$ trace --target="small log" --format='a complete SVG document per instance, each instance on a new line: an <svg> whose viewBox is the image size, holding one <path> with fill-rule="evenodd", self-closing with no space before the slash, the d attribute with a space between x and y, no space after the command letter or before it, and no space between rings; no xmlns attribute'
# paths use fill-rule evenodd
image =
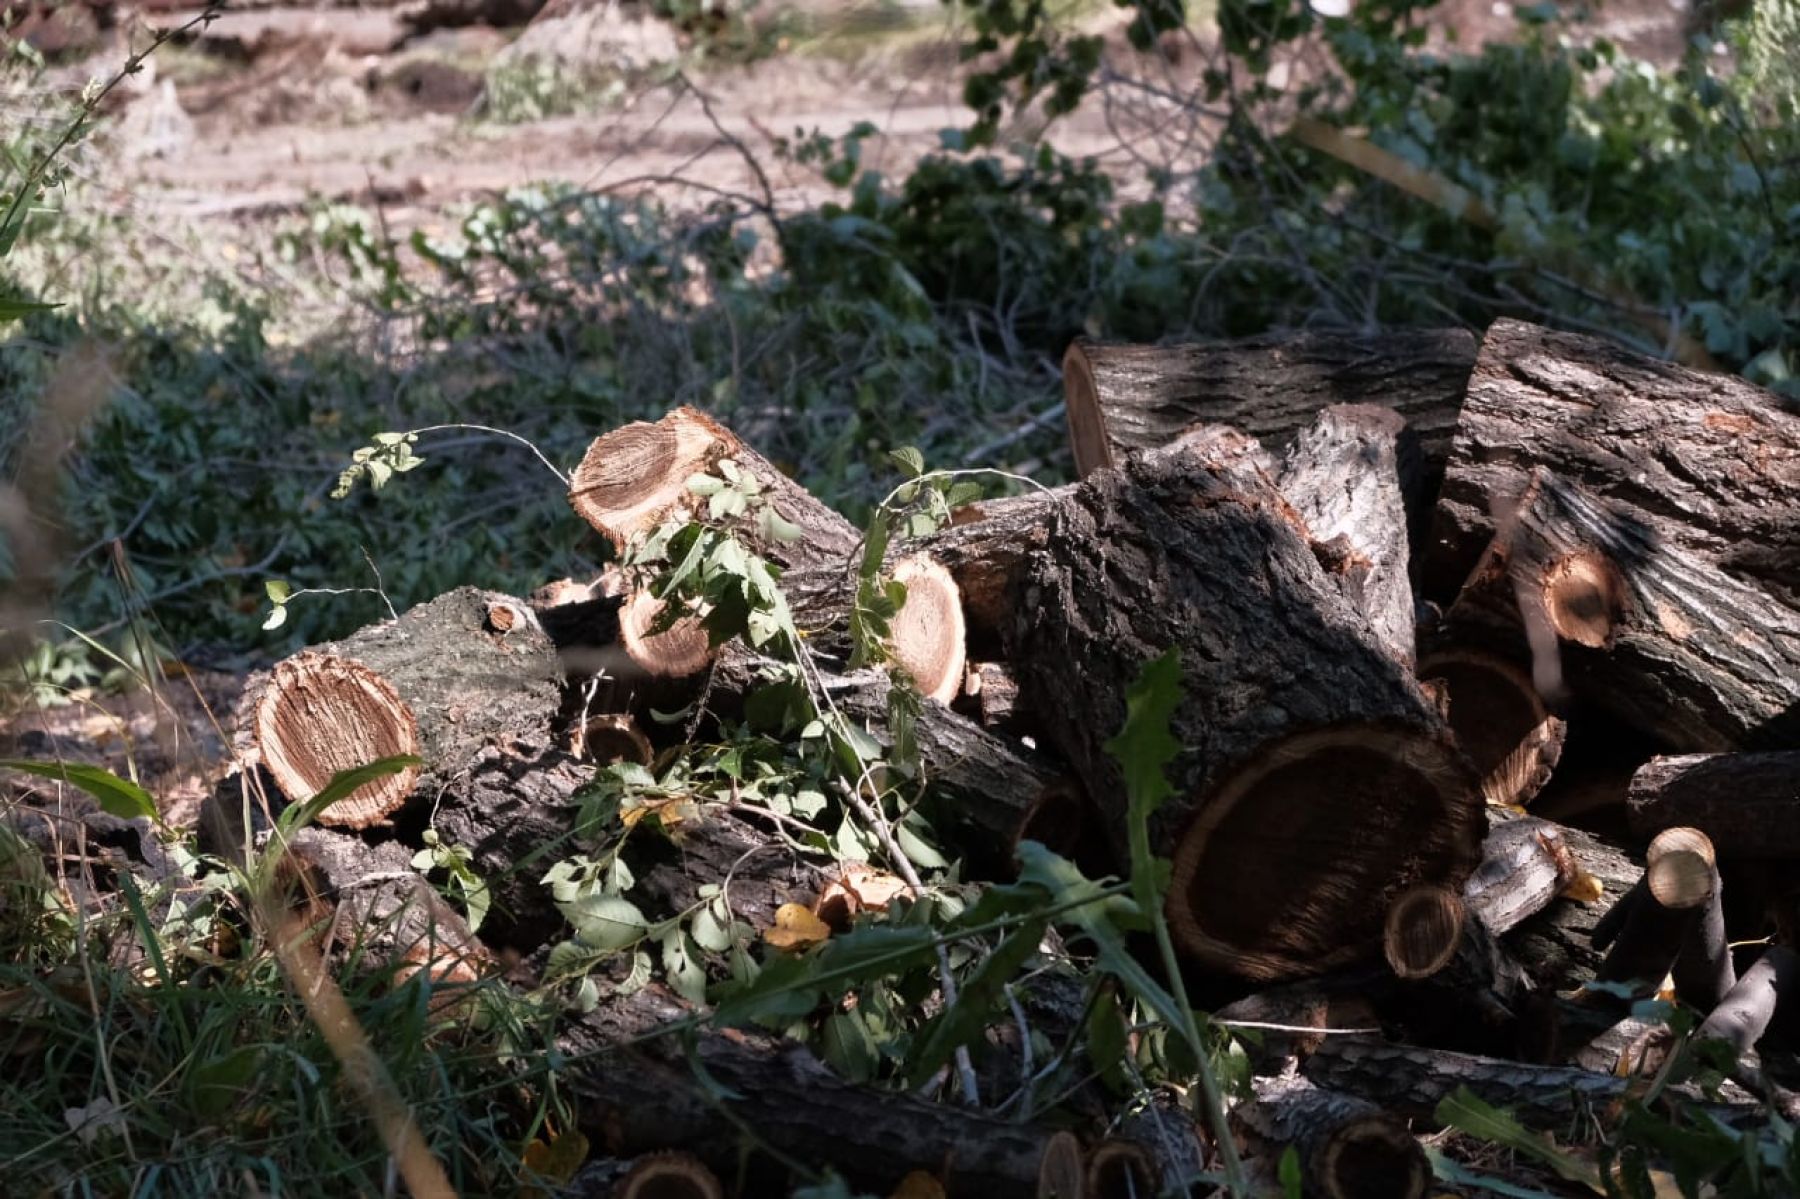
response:
<svg viewBox="0 0 1800 1199"><path fill-rule="evenodd" d="M1562 829L1550 822L1528 816L1495 822L1483 843L1482 860L1465 882L1461 896L1470 913L1497 937L1549 906L1576 881L1581 871Z"/></svg>
<svg viewBox="0 0 1800 1199"><path fill-rule="evenodd" d="M1650 533L1658 547L1681 559L1707 566L1795 611L1800 606L1800 483L1800 413L1791 402L1733 376L1695 371L1632 352L1601 340L1502 319L1490 326L1471 375L1452 447L1422 580L1426 597L1444 602L1456 593L1526 487L1531 468L1542 465L1590 492L1628 527Z"/></svg>
<svg viewBox="0 0 1800 1199"><path fill-rule="evenodd" d="M1077 340L1064 357L1064 384L1070 436L1079 475L1120 464L1129 452L1164 446L1190 425L1203 422L1239 427L1279 453L1324 408L1340 404L1374 403L1401 413L1418 437L1427 467L1415 487L1427 505L1449 447L1477 349L1471 335L1458 329L1362 335L1307 333L1212 345L1131 346Z"/></svg>
<svg viewBox="0 0 1800 1199"><path fill-rule="evenodd" d="M1305 521L1314 541L1329 544L1341 541L1344 548L1343 569L1328 573L1398 660L1411 663L1416 650L1414 600L1408 576L1407 517L1401 485L1401 442L1406 420L1393 410L1368 404L1327 407L1289 448L1278 481L1279 490Z"/></svg>
<svg viewBox="0 0 1800 1199"><path fill-rule="evenodd" d="M1713 866L1711 846L1692 829L1677 828L1660 835L1647 850L1644 877L1634 889L1594 927L1593 943L1608 952L1596 976L1603 981L1635 981L1656 989L1691 939L1717 893L1717 873Z"/></svg>
<svg viewBox="0 0 1800 1199"><path fill-rule="evenodd" d="M1302 1077L1254 1079L1254 1098L1233 1109L1233 1119L1277 1153L1290 1144L1297 1148L1309 1193L1336 1199L1361 1199L1366 1196L1391 1196L1397 1199L1422 1199L1432 1174L1422 1147L1403 1121L1361 1098L1324 1089Z"/></svg>
<svg viewBox="0 0 1800 1199"><path fill-rule="evenodd" d="M703 1162L685 1152L666 1151L639 1156L614 1190L617 1199L724 1199L724 1191L717 1177Z"/></svg>
<svg viewBox="0 0 1800 1199"><path fill-rule="evenodd" d="M1021 693L1018 681L1010 667L1002 662L978 662L969 664L957 710L976 718L984 728L1017 736L1030 733L1035 727L1028 699Z"/></svg>
<svg viewBox="0 0 1800 1199"><path fill-rule="evenodd" d="M1754 1049L1780 1007L1789 1002L1800 982L1800 954L1785 946L1771 945L1721 1000L1695 1032L1695 1039L1710 1039L1724 1041L1740 1056Z"/></svg>
<svg viewBox="0 0 1800 1199"><path fill-rule="evenodd" d="M1574 1064L1585 1070L1628 1077L1651 1076L1663 1067L1676 1042L1665 1020L1627 1017L1602 1032L1575 1054Z"/></svg>
<svg viewBox="0 0 1800 1199"><path fill-rule="evenodd" d="M1787 607L1771 593L1743 582L1689 552L1631 512L1542 467L1530 471L1509 523L1480 570L1510 576L1514 592L1513 618L1537 651L1537 675L1557 666L1571 691L1677 750L1710 752L1800 741L1800 606Z"/></svg>
<svg viewBox="0 0 1800 1199"><path fill-rule="evenodd" d="M884 577L905 587L905 597L898 613L890 620L885 645L895 664L908 673L919 693L945 704L954 699L962 688L966 655L966 630L960 593L951 572L928 557L910 554L885 564ZM858 579L841 568L790 571L780 582L795 621L814 653L845 660L850 657L850 620Z"/></svg>
<svg viewBox="0 0 1800 1199"><path fill-rule="evenodd" d="M630 714L604 713L589 718L580 728L575 730L570 749L570 753L602 766L619 762L634 762L648 767L654 756L653 746Z"/></svg>
<svg viewBox="0 0 1800 1199"><path fill-rule="evenodd" d="M1627 800L1631 829L1636 833L1650 837L1667 828L1687 825L1702 830L1721 854L1731 857L1790 859L1800 855L1800 752L1670 756L1653 758L1633 775Z"/></svg>
<svg viewBox="0 0 1800 1199"><path fill-rule="evenodd" d="M1122 1117L1114 1134L1094 1146L1089 1152L1086 1199L1146 1199L1151 1195L1184 1194L1206 1171L1209 1139L1181 1097L1162 1087L1150 1094L1149 1101Z"/></svg>
<svg viewBox="0 0 1800 1199"><path fill-rule="evenodd" d="M1409 1022L1418 1026L1437 1043L1447 1034L1439 1031L1448 1021L1459 1045L1479 1040L1484 1031L1510 1027L1515 1018L1514 1005L1532 986L1522 968L1502 949L1484 924L1470 915L1458 892L1439 885L1424 885L1402 894L1389 909L1384 935L1384 953L1397 978L1403 981L1400 993L1414 1013Z"/></svg>
<svg viewBox="0 0 1800 1199"><path fill-rule="evenodd" d="M1736 972L1726 929L1721 880L1713 845L1699 830L1679 827L1663 831L1652 843L1653 854L1660 846L1665 848L1648 861L1647 872L1652 893L1667 905L1661 894L1675 893L1681 900L1699 894L1700 917L1688 926L1671 971L1677 994L1682 1001L1704 1012L1713 1009L1736 983ZM1668 844L1679 837L1679 852L1670 852Z"/></svg>
<svg viewBox="0 0 1800 1199"><path fill-rule="evenodd" d="M1315 972L1377 952L1386 902L1417 882L1459 881L1476 860L1481 809L1473 778L1416 684L1326 579L1285 502L1262 475L1233 468L1183 441L1094 476L1054 505L1041 545L1016 587L1010 660L1038 701L1046 736L1071 761L1104 816L1117 858L1124 861L1125 793L1121 768L1105 747L1125 719L1125 694L1145 664L1172 646L1182 647L1182 700L1171 729L1186 750L1170 772L1177 794L1153 816L1152 844L1174 860L1167 912L1178 943L1191 958L1254 979Z"/></svg>
<svg viewBox="0 0 1800 1199"><path fill-rule="evenodd" d="M560 707L560 669L554 647L522 601L463 587L408 611L399 619L364 628L343 641L316 646L276 665L262 689L247 688L255 703L251 720L257 758L289 800L301 803L321 790L336 773L394 754L416 753L425 765L367 783L319 815L323 824L359 828L386 821L415 791L429 790L455 775L483 745L512 738L546 735Z"/></svg>
<svg viewBox="0 0 1800 1199"><path fill-rule="evenodd" d="M1488 806L1526 806L1549 781L1562 752L1566 731L1565 721L1548 711L1529 674L1505 657L1479 649L1449 648L1422 653L1417 670L1420 679L1441 683L1446 697L1447 721L1481 778L1481 791Z"/></svg>
<svg viewBox="0 0 1800 1199"><path fill-rule="evenodd" d="M1595 944L1595 930L1603 918L1628 896L1641 880L1643 869L1619 848L1581 830L1559 825L1561 839L1575 861L1578 873L1549 906L1507 931L1502 942L1532 977L1538 990L1547 993L1573 990L1595 977L1604 959L1604 948Z"/></svg>
<svg viewBox="0 0 1800 1199"><path fill-rule="evenodd" d="M1040 1199L1081 1194L1084 1164L1079 1144L1070 1133L996 1118L971 1109L937 1105L907 1095L858 1086L840 1079L799 1045L750 1032L699 1032L688 1050L710 1077L696 1078L678 1037L656 1038L651 1034L690 1015L686 1007L654 983L628 996L618 996L564 1026L557 1046L568 1059L561 1083L579 1100L583 1131L612 1153L632 1153L677 1143L716 1165L738 1166L740 1146L762 1144L787 1157L836 1169L853 1185L885 1193L916 1168L934 1172L952 1199Z"/></svg>

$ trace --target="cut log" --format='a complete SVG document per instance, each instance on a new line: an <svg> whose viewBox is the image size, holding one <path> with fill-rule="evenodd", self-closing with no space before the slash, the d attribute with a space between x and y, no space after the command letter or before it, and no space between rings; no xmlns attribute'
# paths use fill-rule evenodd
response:
<svg viewBox="0 0 1800 1199"><path fill-rule="evenodd" d="M1345 974L1284 984L1240 998L1215 1010L1212 1023L1255 1034L1242 1044L1258 1074L1280 1074L1287 1062L1311 1053L1327 1036L1355 1032L1374 1035L1382 1030L1374 999L1391 985L1391 974L1377 967L1359 967Z"/></svg>
<svg viewBox="0 0 1800 1199"><path fill-rule="evenodd" d="M704 510L708 499L688 487L691 477L735 471L754 488L773 513L799 530L799 538L786 540L770 535L758 520L745 520L739 532L759 554L783 568L807 565L843 567L857 551L862 534L843 517L826 506L729 431L693 408L681 407L654 423L634 422L595 439L571 479L570 501L576 512L621 550L634 538L671 519L687 519Z"/></svg>
<svg viewBox="0 0 1800 1199"><path fill-rule="evenodd" d="M1254 1098L1233 1110L1233 1119L1276 1153L1291 1145L1297 1149L1309 1193L1339 1199L1422 1199L1432 1174L1422 1147L1403 1121L1363 1099L1326 1090L1301 1077L1286 1077L1254 1080Z"/></svg>
<svg viewBox="0 0 1800 1199"><path fill-rule="evenodd" d="M1403 979L1416 979L1430 976L1443 969L1454 957L1468 919L1464 905L1455 893L1435 885L1425 885L1405 892L1389 907L1384 928L1383 948L1387 961L1397 976Z"/></svg>
<svg viewBox="0 0 1800 1199"><path fill-rule="evenodd" d="M1339 404L1373 403L1400 412L1419 439L1428 469L1410 488L1429 504L1449 446L1476 353L1474 338L1462 330L1433 330L1361 336L1307 333L1215 345L1131 346L1077 340L1064 357L1064 383L1070 438L1079 475L1120 464L1129 452L1164 446L1190 425L1203 422L1239 427L1278 452L1324 408Z"/></svg>
<svg viewBox="0 0 1800 1199"><path fill-rule="evenodd" d="M653 746L630 714L606 713L590 717L572 736L570 753L602 766L620 762L634 762L648 767L653 759Z"/></svg>
<svg viewBox="0 0 1800 1199"><path fill-rule="evenodd" d="M1316 543L1343 543L1343 569L1328 573L1397 659L1411 663L1415 653L1414 599L1408 573L1407 516L1401 486L1401 442L1405 419L1392 409L1362 404L1327 407L1289 448L1278 479L1281 494L1295 507Z"/></svg>
<svg viewBox="0 0 1800 1199"><path fill-rule="evenodd" d="M1642 878L1642 867L1616 846L1576 828L1560 827L1561 837L1574 859L1579 872L1548 907L1506 932L1503 943L1531 976L1538 990L1547 993L1572 990L1595 978L1604 957L1604 949L1595 944L1595 931L1602 918L1627 897Z"/></svg>
<svg viewBox="0 0 1800 1199"><path fill-rule="evenodd" d="M1668 828L1687 825L1702 830L1721 854L1731 857L1792 859L1800 856L1800 752L1671 756L1654 758L1633 775L1627 800L1632 831L1649 837Z"/></svg>
<svg viewBox="0 0 1800 1199"><path fill-rule="evenodd" d="M900 609L890 622L885 644L895 664L909 674L920 694L948 704L962 689L966 654L966 631L959 588L949 570L922 554L896 558L884 567L885 577L904 586L905 596ZM789 572L780 582L795 621L813 652L844 661L851 657L850 620L858 579L839 567Z"/></svg>
<svg viewBox="0 0 1800 1199"><path fill-rule="evenodd" d="M1615 505L1545 468L1531 469L1507 523L1476 575L1510 577L1514 598L1510 611L1491 606L1486 615L1497 621L1510 617L1533 646L1540 692L1550 693L1544 677L1549 668L1576 694L1679 751L1709 751L1800 744L1800 610L1702 560L1625 506Z"/></svg>
<svg viewBox="0 0 1800 1199"><path fill-rule="evenodd" d="M1549 780L1561 755L1567 727L1563 719L1548 711L1529 674L1507 658L1479 649L1452 648L1423 652L1418 667L1419 678L1440 683L1446 696L1447 720L1459 744L1479 774L1484 801L1493 807L1528 805Z"/></svg>
<svg viewBox="0 0 1800 1199"><path fill-rule="evenodd" d="M457 774L485 743L547 735L560 705L560 669L554 647L522 601L463 587L408 611L400 619L368 627L342 641L318 646L277 664L262 690L250 689L256 703L251 720L257 757L286 797L298 803L314 796L338 772L398 753L417 753L424 766L366 784L319 815L323 824L359 828L385 821L417 790L432 788Z"/></svg>
<svg viewBox="0 0 1800 1199"><path fill-rule="evenodd" d="M1449 461L1422 581L1427 597L1445 602L1455 594L1523 492L1532 467L1544 466L1593 493L1628 525L1677 558L1719 570L1740 586L1766 593L1791 611L1800 606L1800 455L1800 412L1792 402L1733 376L1698 372L1631 352L1594 338L1551 331L1512 320L1499 320L1489 328L1474 368Z"/></svg>
<svg viewBox="0 0 1800 1199"><path fill-rule="evenodd" d="M651 1038L651 1034L691 1015L685 1006L654 984L627 996L616 996L563 1028L557 1046L568 1060L561 1082L579 1101L583 1129L594 1143L613 1153L633 1153L678 1143L714 1164L738 1169L740 1148L760 1145L809 1165L832 1166L854 1186L886 1193L916 1168L932 1171L952 1199L1043 1199L1081 1194L1084 1160L1071 1133L992 1117L971 1109L937 1105L902 1094L857 1086L836 1076L799 1045L748 1032L699 1032L688 1051L706 1072L706 1080L695 1076L679 1037ZM773 1187L751 1193L780 1193Z"/></svg>
<svg viewBox="0 0 1800 1199"><path fill-rule="evenodd" d="M1528 817L1503 820L1493 825L1483 844L1482 860L1463 885L1462 898L1470 913L1497 937L1541 911L1565 893L1580 875L1580 867L1561 828L1549 821Z"/></svg>
<svg viewBox="0 0 1800 1199"><path fill-rule="evenodd" d="M1604 981L1635 982L1656 989L1684 949L1699 935L1695 926L1705 920L1717 896L1717 877L1710 844L1692 829L1676 828L1659 835L1646 852L1645 874L1639 884L1594 926L1593 944L1608 951L1596 977ZM1724 941L1721 917L1718 940Z"/></svg>
<svg viewBox="0 0 1800 1199"><path fill-rule="evenodd" d="M617 672L621 680L653 703L668 682L690 679L702 674L712 662L713 652L709 635L697 613L689 612L671 619L667 615L669 602L658 598L647 589L639 589L619 608L619 645L626 659Z"/></svg>
<svg viewBox="0 0 1800 1199"><path fill-rule="evenodd" d="M717 1177L703 1162L685 1152L660 1152L639 1156L613 1192L620 1199L724 1199L724 1191Z"/></svg>
<svg viewBox="0 0 1800 1199"><path fill-rule="evenodd" d="M1800 984L1800 954L1785 946L1771 945L1724 997L1695 1032L1696 1039L1724 1040L1739 1056L1754 1049L1780 1007L1793 1002L1792 998Z"/></svg>
<svg viewBox="0 0 1800 1199"><path fill-rule="evenodd" d="M1462 1045L1485 1031L1509 1027L1515 1019L1514 1005L1532 986L1522 968L1500 947L1490 929L1470 915L1458 892L1440 885L1425 885L1402 894L1389 909L1384 935L1384 953L1396 976L1406 984L1400 992L1414 1013L1408 1022L1427 1030L1444 1025L1447 1014L1456 1013L1451 1025L1477 1025L1453 1029ZM1441 1043L1444 1033L1430 1032L1432 1043Z"/></svg>
<svg viewBox="0 0 1800 1199"><path fill-rule="evenodd" d="M1458 884L1476 860L1482 807L1472 774L1418 686L1326 579L1282 499L1261 475L1222 466L1179 443L1096 475L1056 500L1014 595L1010 660L1037 701L1046 737L1070 760L1102 814L1118 860L1124 861L1126 791L1121 767L1105 748L1126 717L1125 695L1149 660L1180 646L1183 701L1173 714L1172 733L1186 749L1171 768L1177 795L1152 818L1151 843L1175 862L1167 909L1178 943L1192 959L1257 979L1311 973L1379 951L1382 914L1395 894L1422 881Z"/></svg>

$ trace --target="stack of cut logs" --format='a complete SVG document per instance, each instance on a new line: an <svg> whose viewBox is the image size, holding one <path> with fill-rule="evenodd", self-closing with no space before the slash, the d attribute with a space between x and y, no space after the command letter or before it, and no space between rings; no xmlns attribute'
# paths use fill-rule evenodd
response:
<svg viewBox="0 0 1800 1199"><path fill-rule="evenodd" d="M1731 1120L1787 1098L1776 998L1794 985L1800 859L1800 411L1777 395L1574 336L1501 321L1479 342L1463 332L1298 337L1200 348L1076 344L1065 361L1068 421L1081 482L961 509L947 528L894 545L888 567L907 586L893 653L929 699L917 726L927 814L974 877L1005 877L1020 838L1042 841L1094 871L1117 871L1126 853L1124 773L1107 751L1143 665L1174 646L1182 675L1172 799L1153 817L1152 845L1174 863L1166 911L1178 947L1221 1020L1262 1027L1255 1092L1232 1111L1242 1139L1269 1162L1294 1143L1319 1194L1422 1195L1429 1175L1413 1132L1458 1085L1547 1126L1609 1109L1671 1050L1663 1029L1632 1020L1630 998L1667 986L1739 1052L1738 1087L1711 1108ZM565 928L539 877L569 853L579 790L602 761L644 760L710 718L742 716L765 662L741 643L712 648L697 619L612 576L547 588L529 601L464 589L277 665L246 707L242 785L264 778L290 800L306 799L342 768L403 751L423 761L338 803L294 846L301 874L393 955L440 975L534 960ZM690 1009L656 985L613 996L560 1035L595 1143L621 1155L676 1147L715 1163L734 1161L743 1127L771 1148L881 1189L924 1169L955 1195L1141 1194L1209 1158L1195 1125L1175 1107L1149 1123L1037 1125L843 1082L798 1046L754 1033L703 1033L696 1048L715 1089L699 1085L680 1049L642 1036ZM687 484L728 458L799 538L742 533L774 565L833 703L883 738L889 677L843 664L861 533L710 418L688 409L600 436L572 478L573 507L618 548L707 502ZM737 918L766 930L780 905L858 894L839 864L802 856L750 804L698 803L635 869L632 898L652 920L685 911L722 885ZM408 879L405 858L427 822L493 884L494 906L479 942ZM1043 996L1018 1018L1077 1030L1080 1012ZM214 823L240 829L244 806L233 790ZM647 720L650 708L693 711L675 727ZM1019 1038L997 1029L989 1058Z"/></svg>

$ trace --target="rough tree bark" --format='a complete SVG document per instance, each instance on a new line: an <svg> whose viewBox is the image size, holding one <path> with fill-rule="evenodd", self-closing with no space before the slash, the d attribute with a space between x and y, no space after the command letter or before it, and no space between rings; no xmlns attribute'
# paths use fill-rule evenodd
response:
<svg viewBox="0 0 1800 1199"><path fill-rule="evenodd" d="M1341 565L1329 574L1398 660L1411 663L1416 651L1413 591L1408 576L1407 516L1402 489L1402 456L1405 421L1396 411L1368 404L1327 407L1288 449L1278 480L1279 490L1305 521L1314 541L1342 545Z"/></svg>
<svg viewBox="0 0 1800 1199"><path fill-rule="evenodd" d="M1310 1192L1332 1199L1362 1199L1381 1195L1395 1199L1418 1199L1425 1194L1432 1173L1424 1151L1403 1120L1358 1097L1328 1091L1299 1076L1254 1080L1254 1097L1233 1109L1233 1120L1277 1152L1291 1144L1297 1149Z"/></svg>
<svg viewBox="0 0 1800 1199"><path fill-rule="evenodd" d="M1422 580L1426 597L1446 603L1467 577L1537 466L1547 467L1591 492L1632 527L1651 533L1666 551L1719 570L1739 584L1763 591L1793 611L1800 605L1800 463L1800 407L1731 375L1707 374L1636 354L1595 338L1556 332L1505 319L1490 326L1474 367L1446 472Z"/></svg>
<svg viewBox="0 0 1800 1199"><path fill-rule="evenodd" d="M678 1144L720 1165L737 1167L742 1130L777 1151L810 1163L835 1167L854 1185L887 1192L915 1168L936 1173L949 1196L973 1199L1040 1199L1081 1194L1083 1157L1072 1134L854 1085L836 1076L799 1045L747 1032L699 1032L691 1051L710 1077L711 1085L696 1077L678 1037L644 1039L653 1032L690 1016L689 1010L654 984L628 997L616 997L565 1028L557 1045L570 1058L561 1083L580 1100L584 1132L611 1153L630 1153Z"/></svg>
<svg viewBox="0 0 1800 1199"><path fill-rule="evenodd" d="M318 645L276 665L264 686L246 688L257 758L289 800L303 801L324 787L337 772L397 753L417 753L424 766L368 783L321 814L321 823L360 828L385 820L414 793L433 789L454 778L482 746L515 738L546 737L561 704L561 672L555 648L522 600L462 587L412 609L397 620L370 626L339 642Z"/></svg>
<svg viewBox="0 0 1800 1199"><path fill-rule="evenodd" d="M1449 445L1476 352L1474 338L1462 330L1431 330L1366 336L1307 333L1215 345L1131 346L1077 340L1064 357L1064 384L1071 438L1079 474L1120 464L1128 452L1163 446L1190 425L1203 422L1237 426L1278 452L1323 409L1335 404L1371 403L1398 411L1417 435L1428 467L1416 482L1409 480L1408 494L1429 503Z"/></svg>
<svg viewBox="0 0 1800 1199"><path fill-rule="evenodd" d="M1482 589L1493 600L1482 615L1492 623L1512 621L1536 653L1538 675L1556 666L1570 690L1679 751L1706 751L1795 744L1800 737L1800 607L1785 606L1776 596L1688 553L1669 533L1546 468L1527 471L1506 528L1494 541L1477 574L1506 576L1512 584ZM1474 596L1465 588L1459 607Z"/></svg>
<svg viewBox="0 0 1800 1199"><path fill-rule="evenodd" d="M1196 959L1256 978L1309 973L1377 951L1387 900L1416 882L1461 882L1479 847L1480 802L1466 765L1417 685L1325 577L1289 507L1261 474L1219 464L1208 448L1180 443L1136 458L1046 502L1020 577L997 581L1011 618L1001 629L1022 682L1033 692L1048 739L1064 752L1104 815L1118 860L1124 860L1124 775L1104 747L1125 719L1125 695L1146 663L1172 645L1182 648L1183 699L1172 732L1186 749L1173 766L1174 798L1155 817L1151 842L1176 862L1168 909L1181 946ZM959 529L958 550L967 554L984 522Z"/></svg>
<svg viewBox="0 0 1800 1199"><path fill-rule="evenodd" d="M1773 753L1669 756L1653 758L1633 775L1627 800L1632 832L1650 837L1670 827L1691 826L1704 831L1721 854L1730 857L1791 859L1800 855L1800 751Z"/></svg>

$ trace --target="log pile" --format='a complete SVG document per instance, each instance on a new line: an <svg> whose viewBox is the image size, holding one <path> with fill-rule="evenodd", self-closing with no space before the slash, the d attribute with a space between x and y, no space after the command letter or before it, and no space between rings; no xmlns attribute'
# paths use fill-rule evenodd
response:
<svg viewBox="0 0 1800 1199"><path fill-rule="evenodd" d="M755 500L736 528L780 582L808 650L802 681L879 745L917 743L916 774L898 780L972 878L1006 880L1020 840L1040 841L1095 873L1124 871L1129 841L1126 771L1108 749L1145 662L1179 650L1170 799L1150 819L1150 846L1172 864L1164 914L1189 971L1226 1004L1220 1024L1261 1029L1254 1096L1236 1107L1233 1127L1258 1151L1294 1146L1320 1194L1424 1194L1430 1171L1415 1139L1456 1086L1553 1127L1632 1088L1615 1049L1641 1041L1625 997L1669 990L1748 1063L1744 1079L1775 1093L1777 1001L1794 986L1800 890L1779 867L1800 855L1800 412L1752 386L1645 360L1594 340L1501 321L1477 344L1464 333L1297 339L1205 348L1075 345L1066 360L1067 414L1081 482L959 509L947 526L888 546L881 578L906 584L886 664L854 665L847 630L857 599L865 536L708 416L687 409L599 436L571 480L571 504L617 551L642 545L663 523L717 516L715 477ZM495 901L471 960L541 964L562 918L540 876L584 841L594 772L608 762L661 763L697 729L768 718L776 652L708 636L709 604L683 607L629 571L516 600L466 589L275 667L246 710L245 777L298 802L354 760L409 751L420 767L370 784L325 819L372 845L435 831L469 850ZM660 1026L700 1026L692 1003L655 984L619 988L561 1036L595 1141L622 1155L674 1149L734 1170L740 1138L883 1189L922 1169L953 1195L1083 1195L1097 1176L1156 1176L1155 1157L1091 1126L1012 1121L840 1080L801 1047L758 1033L701 1030L683 1044L644 1038ZM632 867L650 921L722 898L732 918L766 931L797 905L881 908L906 882L865 897L870 866L850 872L733 788L729 799L657 795L663 834ZM1622 726L1659 753L1616 789L1610 839L1554 819L1583 737ZM890 696L899 675L916 681L916 711L897 727Z"/></svg>

